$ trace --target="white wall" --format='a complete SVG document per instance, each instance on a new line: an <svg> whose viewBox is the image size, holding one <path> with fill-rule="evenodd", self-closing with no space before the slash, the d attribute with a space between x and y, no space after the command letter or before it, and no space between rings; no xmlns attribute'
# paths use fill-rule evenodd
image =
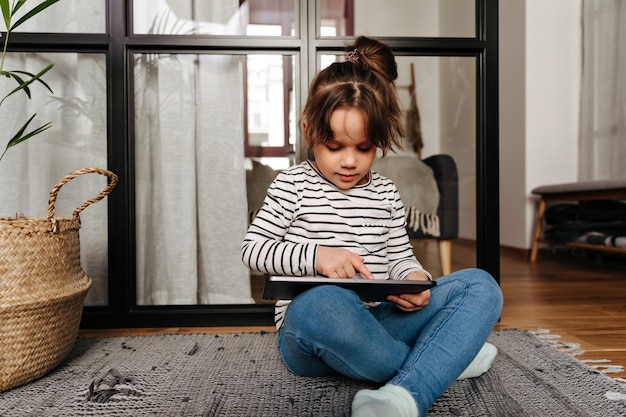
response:
<svg viewBox="0 0 626 417"><path fill-rule="evenodd" d="M520 248L530 248L537 199L531 195L532 189L540 185L577 181L578 124L581 66L581 0L500 0L500 51L500 225L502 245Z"/></svg>

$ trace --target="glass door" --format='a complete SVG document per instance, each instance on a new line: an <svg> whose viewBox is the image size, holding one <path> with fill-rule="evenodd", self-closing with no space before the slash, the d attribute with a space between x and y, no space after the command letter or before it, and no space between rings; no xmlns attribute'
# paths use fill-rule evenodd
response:
<svg viewBox="0 0 626 417"><path fill-rule="evenodd" d="M497 3L485 0L448 2L433 0L354 1L252 0L225 2L113 0L107 1L109 46L106 88L110 105L109 159L122 177L117 196L111 200L109 217L120 220L109 227L109 267L107 303L87 306L83 316L84 327L164 327L175 326L272 325L273 305L260 298L264 277L246 270L241 261L240 246L248 224L265 197L265 190L279 171L307 157L296 125L312 77L321 68L336 59L343 59L345 46L358 34L367 34L388 43L396 53L399 75L397 86L407 114L415 108L420 113L421 159L445 153L455 160L458 171L459 199L459 237L475 243L477 252L476 265L499 277L499 249L497 222Z"/></svg>

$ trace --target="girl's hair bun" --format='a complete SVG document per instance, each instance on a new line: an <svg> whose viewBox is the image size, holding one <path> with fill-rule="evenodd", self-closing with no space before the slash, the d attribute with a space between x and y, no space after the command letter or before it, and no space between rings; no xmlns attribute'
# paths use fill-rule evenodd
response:
<svg viewBox="0 0 626 417"><path fill-rule="evenodd" d="M392 83L398 78L397 66L394 55L389 47L383 43L377 40L363 36L359 36L347 49L348 53L347 60L351 61L364 66L375 72L380 76Z"/></svg>

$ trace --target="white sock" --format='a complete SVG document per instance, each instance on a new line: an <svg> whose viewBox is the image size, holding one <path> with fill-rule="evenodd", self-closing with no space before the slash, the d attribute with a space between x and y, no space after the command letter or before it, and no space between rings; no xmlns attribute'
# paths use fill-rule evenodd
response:
<svg viewBox="0 0 626 417"><path fill-rule="evenodd" d="M352 417L419 417L416 403L410 393L405 389L397 385L387 384L376 390L370 390L366 389L358 391L355 395L352 404Z"/></svg>
<svg viewBox="0 0 626 417"><path fill-rule="evenodd" d="M456 380L459 380L477 377L483 374L489 370L498 352L497 348L493 345L489 343L485 343L479 352L470 364Z"/></svg>

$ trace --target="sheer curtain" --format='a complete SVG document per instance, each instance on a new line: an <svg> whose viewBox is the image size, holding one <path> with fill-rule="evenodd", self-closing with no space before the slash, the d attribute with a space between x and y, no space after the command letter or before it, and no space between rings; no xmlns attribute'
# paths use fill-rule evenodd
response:
<svg viewBox="0 0 626 417"><path fill-rule="evenodd" d="M581 97L581 135L579 145L579 172L580 180L595 180L619 178L626 178L626 0L583 0L583 73Z"/></svg>
<svg viewBox="0 0 626 417"><path fill-rule="evenodd" d="M236 304L252 303L249 272L241 263L240 246L247 227L244 155L244 58L238 55L192 54L136 54L135 59L135 145L137 289L137 303L141 305L158 304ZM231 8L238 8L238 2L230 2Z"/></svg>

